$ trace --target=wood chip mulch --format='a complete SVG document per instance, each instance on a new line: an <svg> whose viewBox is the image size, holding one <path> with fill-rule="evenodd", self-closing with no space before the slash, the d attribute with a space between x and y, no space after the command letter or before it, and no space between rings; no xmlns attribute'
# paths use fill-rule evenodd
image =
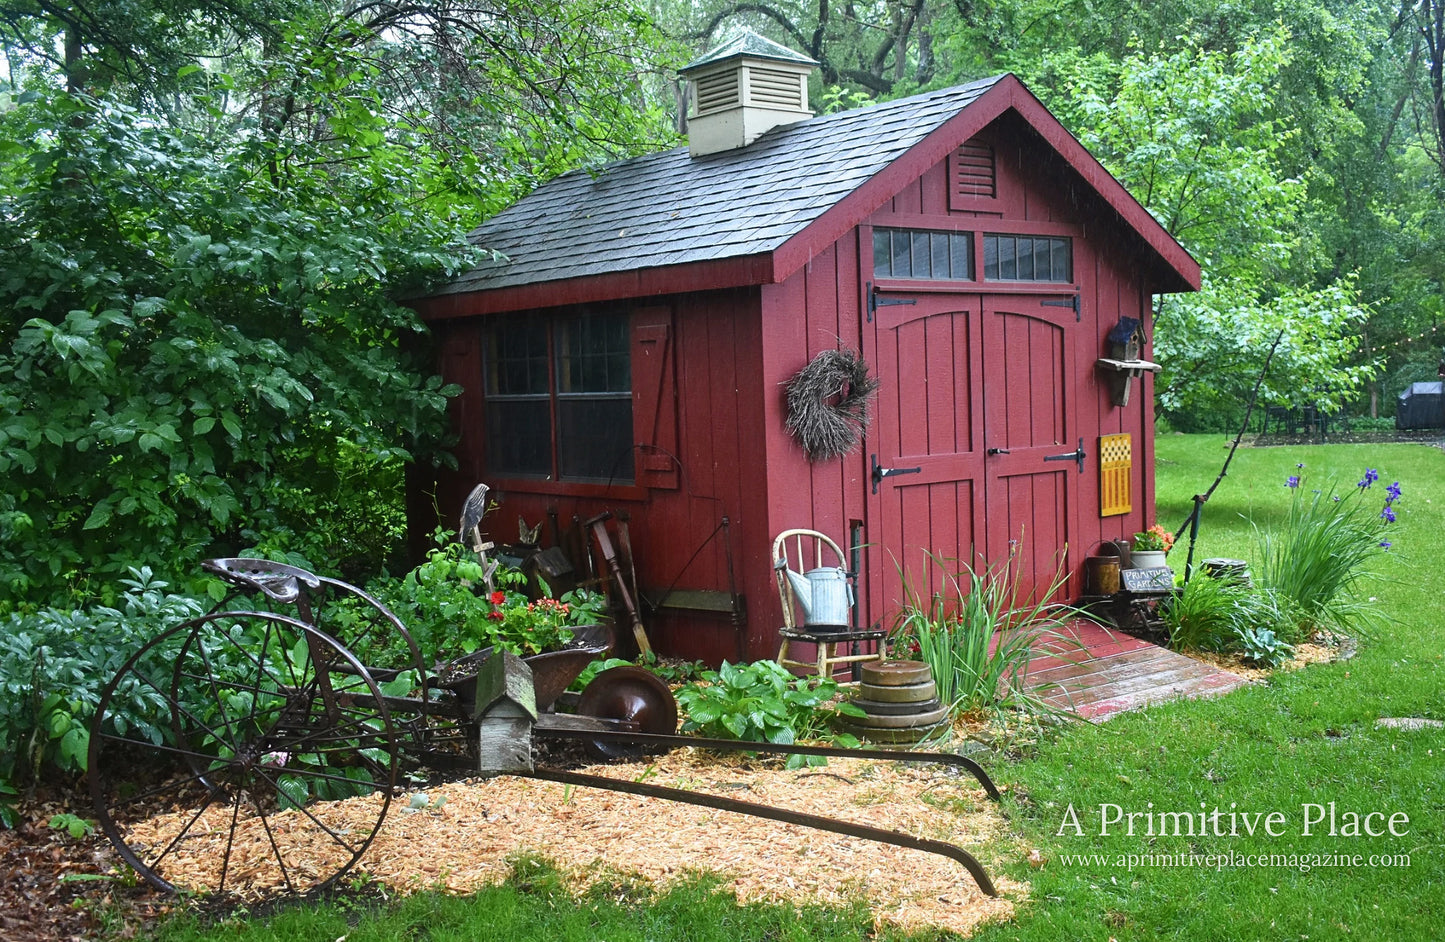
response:
<svg viewBox="0 0 1445 942"><path fill-rule="evenodd" d="M1253 681L1264 681L1277 670L1287 672L1301 669L1312 664L1327 663L1342 659L1342 646L1307 641L1296 645L1292 657L1276 669L1262 668L1249 664L1237 653L1223 654L1194 650L1181 652L1192 658L1208 663L1221 669Z"/></svg>
<svg viewBox="0 0 1445 942"><path fill-rule="evenodd" d="M952 842L975 854L987 842L995 851L981 856L1005 898L984 897L961 865L937 855L691 805L508 776L455 782L425 789L426 809L408 810L408 795L394 800L384 826L360 863L360 870L399 891L437 888L460 893L505 880L517 855L536 855L555 863L577 892L618 876L641 877L661 889L693 872L718 873L740 900L844 905L862 897L872 909L876 921L910 928L937 927L966 935L981 923L1009 919L1027 887L997 874L999 848L1008 841L1006 821L973 780L940 770L869 760L832 759L827 766L789 771L771 762L699 754L688 748L652 760L587 768L593 774L713 793ZM133 840L159 840L179 822L175 813L137 824ZM360 827L375 819L375 797L332 804L353 807ZM216 858L197 853L190 866L205 867ZM327 818L347 813L335 807Z"/></svg>

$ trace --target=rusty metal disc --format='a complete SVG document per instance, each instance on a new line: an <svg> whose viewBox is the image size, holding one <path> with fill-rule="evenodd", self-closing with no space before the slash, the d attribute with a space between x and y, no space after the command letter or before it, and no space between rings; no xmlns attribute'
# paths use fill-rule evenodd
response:
<svg viewBox="0 0 1445 942"><path fill-rule="evenodd" d="M892 703L921 703L934 699L937 693L935 681L930 680L924 682L905 685L883 686L874 685L865 681L859 685L858 695L864 699Z"/></svg>
<svg viewBox="0 0 1445 942"><path fill-rule="evenodd" d="M656 675L643 668L629 665L611 668L598 674L583 690L578 705L579 715L636 722L639 732L670 735L676 733L678 717L676 702L668 685ZM648 753L647 747L629 743L586 740L584 744L590 754L603 759L635 758Z"/></svg>
<svg viewBox="0 0 1445 942"><path fill-rule="evenodd" d="M923 683L932 679L931 671L926 663L913 660L886 660L874 662L864 662L861 666L861 681L877 686L897 686Z"/></svg>
<svg viewBox="0 0 1445 942"><path fill-rule="evenodd" d="M938 709L942 704L935 698L922 702L894 703L855 698L851 702L868 714L880 716L896 716L923 713Z"/></svg>

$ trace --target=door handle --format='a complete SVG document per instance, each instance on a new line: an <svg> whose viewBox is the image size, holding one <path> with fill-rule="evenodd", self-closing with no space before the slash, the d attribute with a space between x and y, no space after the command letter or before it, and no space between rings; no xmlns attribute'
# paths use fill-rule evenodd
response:
<svg viewBox="0 0 1445 942"><path fill-rule="evenodd" d="M1073 460L1077 462L1079 473L1084 472L1084 465L1087 454L1084 447L1083 439L1079 437L1077 450L1073 452L1063 454L1047 456L1042 460L1047 461L1052 461Z"/></svg>
<svg viewBox="0 0 1445 942"><path fill-rule="evenodd" d="M986 455L990 456L997 455L1006 455L1011 453L1009 449L996 447L991 447L986 449Z"/></svg>
<svg viewBox="0 0 1445 942"><path fill-rule="evenodd" d="M872 469L871 473L872 487L872 493L877 495L879 484L884 478L897 475L916 473L921 473L921 467L905 468L884 468L879 464L877 455L873 453L871 457Z"/></svg>

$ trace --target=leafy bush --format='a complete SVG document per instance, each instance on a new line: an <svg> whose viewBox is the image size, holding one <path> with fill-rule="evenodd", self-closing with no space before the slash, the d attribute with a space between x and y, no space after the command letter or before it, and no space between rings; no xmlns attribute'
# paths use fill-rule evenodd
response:
<svg viewBox="0 0 1445 942"><path fill-rule="evenodd" d="M342 173L299 138L275 150L232 121L196 121L176 130L118 104L47 92L0 113L0 268L0 470L9 485L0 492L0 606L106 600L113 579L138 562L179 574L207 555L226 555L288 527L291 535L345 527L366 516L366 546L310 545L343 562L390 530L399 490L381 500L358 480L416 457L438 457L446 428L446 390L411 341L423 333L417 315L393 299L424 277L460 263L465 253L443 217L396 211L392 187ZM191 101L203 113L219 102Z"/></svg>
<svg viewBox="0 0 1445 942"><path fill-rule="evenodd" d="M1046 600L1055 594L1066 577L1061 568L1048 586L1026 594L1019 569L1013 557L980 573L964 562L955 573L942 558L929 556L942 573L941 588L924 597L904 575L904 605L894 622L889 639L894 651L906 656L915 656L930 666L940 701L955 712L1008 703L1035 708L1041 703L1024 688L1027 668L1041 643L1077 644L1077 640L1061 632L1064 621Z"/></svg>
<svg viewBox="0 0 1445 942"><path fill-rule="evenodd" d="M206 606L200 599L166 594L167 584L155 578L147 567L120 581L125 589L118 608L100 607L71 611L45 609L30 615L11 615L0 630L0 779L38 779L47 763L68 774L86 770L90 726L102 691L126 660L163 628L201 614ZM114 733L135 735L157 744L164 740L161 695L155 690L135 689L120 700L128 706L114 717Z"/></svg>
<svg viewBox="0 0 1445 942"><path fill-rule="evenodd" d="M766 660L745 664L722 663L720 670L703 672L700 683L687 683L676 692L676 699L685 717L682 732L698 731L713 738L789 744L805 739L825 738L855 746L858 740L850 736L832 736L828 725L839 715L863 716L861 709L848 703L834 703L840 687L833 679L796 677L775 662ZM787 768L826 764L822 757L790 756Z"/></svg>
<svg viewBox="0 0 1445 942"><path fill-rule="evenodd" d="M1401 489L1398 481L1386 486L1383 506L1372 499L1372 486L1380 479L1377 470L1368 468L1353 490L1339 495L1333 485L1324 490L1307 490L1303 474L1291 475L1285 484L1295 492L1284 528L1277 530L1254 527L1261 585L1276 592L1296 613L1296 628L1287 635L1301 637L1316 629L1334 632L1360 632L1368 630L1376 618L1373 607L1359 598L1358 587L1360 580L1372 574L1372 565L1392 544L1386 537L1389 524L1394 522Z"/></svg>

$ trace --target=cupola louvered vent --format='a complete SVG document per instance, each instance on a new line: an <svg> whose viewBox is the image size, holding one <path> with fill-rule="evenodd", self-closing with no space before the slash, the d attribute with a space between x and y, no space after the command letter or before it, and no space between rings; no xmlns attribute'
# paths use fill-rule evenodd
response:
<svg viewBox="0 0 1445 942"><path fill-rule="evenodd" d="M745 147L772 128L805 120L813 115L808 108L807 76L819 64L812 60L746 29L679 71L691 84L692 109L686 124L690 152L694 157Z"/></svg>
<svg viewBox="0 0 1445 942"><path fill-rule="evenodd" d="M991 199L997 197L994 150L991 146L971 141L960 146L955 156L955 192L957 196L966 199L986 198Z"/></svg>
<svg viewBox="0 0 1445 942"><path fill-rule="evenodd" d="M740 102L739 85L739 73L735 71L726 71L698 77L695 82L696 92L696 115L701 116L725 109L738 106Z"/></svg>
<svg viewBox="0 0 1445 942"><path fill-rule="evenodd" d="M797 72L755 66L748 70L750 98L752 102L760 105L794 109L805 108L803 75Z"/></svg>

